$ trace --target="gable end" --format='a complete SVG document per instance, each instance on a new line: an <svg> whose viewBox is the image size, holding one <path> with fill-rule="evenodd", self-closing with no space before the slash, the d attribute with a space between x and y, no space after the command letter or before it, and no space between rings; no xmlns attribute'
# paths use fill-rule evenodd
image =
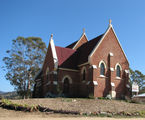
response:
<svg viewBox="0 0 145 120"><path fill-rule="evenodd" d="M109 26L102 38L101 38L99 42L95 47L91 53L88 57L88 62L91 63L91 58L100 45L104 39L105 37L111 29L112 29L112 30L114 34L121 49L123 53L123 56L124 54L126 61L127 59L128 65L129 63L127 57L122 47L121 46L121 45L117 36L114 30L112 25L110 23Z"/></svg>

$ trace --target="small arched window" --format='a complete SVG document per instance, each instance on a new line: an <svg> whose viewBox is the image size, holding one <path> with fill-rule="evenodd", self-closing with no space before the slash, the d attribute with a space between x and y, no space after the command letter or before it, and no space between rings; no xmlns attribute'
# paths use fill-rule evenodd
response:
<svg viewBox="0 0 145 120"><path fill-rule="evenodd" d="M49 67L47 67L46 72L46 76L48 81L49 73Z"/></svg>
<svg viewBox="0 0 145 120"><path fill-rule="evenodd" d="M116 76L119 77L121 76L121 70L119 65L117 65L116 72Z"/></svg>
<svg viewBox="0 0 145 120"><path fill-rule="evenodd" d="M102 62L100 66L100 75L105 75L105 66L103 62Z"/></svg>
<svg viewBox="0 0 145 120"><path fill-rule="evenodd" d="M84 68L82 76L82 80L86 80L86 72Z"/></svg>

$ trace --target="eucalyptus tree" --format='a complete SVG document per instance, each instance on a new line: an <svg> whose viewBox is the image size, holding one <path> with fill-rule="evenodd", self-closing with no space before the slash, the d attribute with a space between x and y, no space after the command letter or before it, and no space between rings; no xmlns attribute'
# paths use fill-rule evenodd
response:
<svg viewBox="0 0 145 120"><path fill-rule="evenodd" d="M5 64L4 68L6 68L6 79L10 81L10 82L15 88L18 94L24 98L30 97L31 95L31 91L33 90L34 82L34 77L36 74L40 69L43 63L46 52L46 46L42 39L38 37L28 37L26 38L22 37L18 37L14 40L12 40L12 47L11 49L6 51L8 54L8 56L3 58L3 60Z"/></svg>
<svg viewBox="0 0 145 120"><path fill-rule="evenodd" d="M144 89L145 89L145 75L141 72L138 70L132 71L134 70L130 69L130 77L131 83L136 82L138 84L140 92L141 91Z"/></svg>

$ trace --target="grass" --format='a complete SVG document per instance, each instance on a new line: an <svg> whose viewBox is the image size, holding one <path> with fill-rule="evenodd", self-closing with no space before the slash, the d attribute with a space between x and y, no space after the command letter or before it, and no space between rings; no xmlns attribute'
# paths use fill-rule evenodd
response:
<svg viewBox="0 0 145 120"><path fill-rule="evenodd" d="M63 110L59 109L61 110L49 109L48 107L44 107L41 105L37 105L21 104L14 103L11 101L6 99L2 99L2 103L1 101L0 106L4 108L16 110L23 111L33 112L35 111L46 112L50 112L64 114L73 114L77 115L90 116L107 117L145 117L145 110L143 110L135 112L127 112L123 111L119 112L102 112L98 111L94 112L84 112L80 113L82 112L69 111L68 109ZM61 101L64 102L75 102L82 99L83 98L62 98Z"/></svg>

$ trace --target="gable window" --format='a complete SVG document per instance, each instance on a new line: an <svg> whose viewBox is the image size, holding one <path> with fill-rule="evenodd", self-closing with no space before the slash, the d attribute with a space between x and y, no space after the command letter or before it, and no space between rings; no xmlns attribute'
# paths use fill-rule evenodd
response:
<svg viewBox="0 0 145 120"><path fill-rule="evenodd" d="M104 63L101 63L100 68L100 75L104 75L105 77L105 67Z"/></svg>
<svg viewBox="0 0 145 120"><path fill-rule="evenodd" d="M121 66L117 65L116 74L117 77L121 77L121 74L120 67Z"/></svg>

